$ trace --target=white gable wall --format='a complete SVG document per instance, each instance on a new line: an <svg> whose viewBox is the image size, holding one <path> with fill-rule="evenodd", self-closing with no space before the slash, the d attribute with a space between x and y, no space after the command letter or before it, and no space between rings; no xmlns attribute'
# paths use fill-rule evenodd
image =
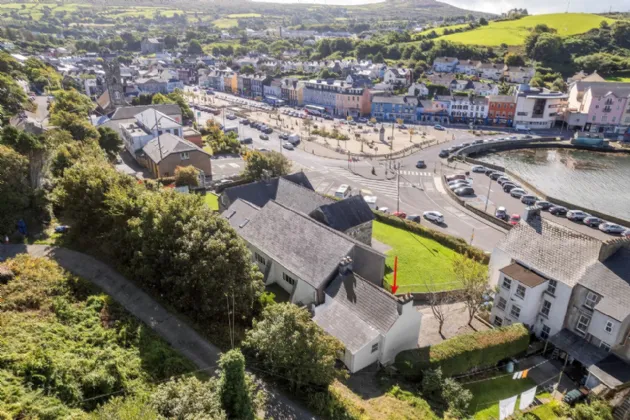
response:
<svg viewBox="0 0 630 420"><path fill-rule="evenodd" d="M384 365L394 362L396 355L403 350L413 349L418 347L418 341L422 317L421 313L417 311L413 305L412 301L403 306L403 312L394 324L386 334L382 343L383 347L380 362Z"/></svg>
<svg viewBox="0 0 630 420"><path fill-rule="evenodd" d="M344 362L351 372L354 373L378 361L382 350L381 348L384 341L382 336L380 334L368 343L357 352L348 356L349 352L347 349L344 356ZM373 346L378 344L377 348L373 353L372 350ZM346 359L351 358L349 365L346 360Z"/></svg>

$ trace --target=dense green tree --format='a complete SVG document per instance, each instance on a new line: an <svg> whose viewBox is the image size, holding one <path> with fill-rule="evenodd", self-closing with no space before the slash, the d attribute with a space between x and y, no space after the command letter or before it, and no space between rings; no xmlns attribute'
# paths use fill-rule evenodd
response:
<svg viewBox="0 0 630 420"><path fill-rule="evenodd" d="M165 36L163 41L166 48L168 49L172 49L178 46L178 41L177 36L172 34L169 34Z"/></svg>
<svg viewBox="0 0 630 420"><path fill-rule="evenodd" d="M536 42L529 42L530 38L527 38L526 43L526 47L527 55L531 58L538 61L546 62L559 61L559 58L563 56L563 47L562 38L557 35L545 32L534 36Z"/></svg>
<svg viewBox="0 0 630 420"><path fill-rule="evenodd" d="M617 45L624 48L630 48L630 21L623 21L621 20L614 23L611 28L612 29L611 34Z"/></svg>
<svg viewBox="0 0 630 420"><path fill-rule="evenodd" d="M482 18L479 18L479 25L486 26L484 25L488 25L488 21L484 17L480 17Z"/></svg>
<svg viewBox="0 0 630 420"><path fill-rule="evenodd" d="M94 108L94 104L90 98L73 89L69 90L61 90L53 92L54 100L50 109L51 115L64 111L82 117L87 118L90 111Z"/></svg>
<svg viewBox="0 0 630 420"><path fill-rule="evenodd" d="M82 141L90 139L98 140L99 136L99 133L95 127L85 118L73 112L59 111L51 115L50 122L55 126L71 133L72 137L76 140Z"/></svg>
<svg viewBox="0 0 630 420"><path fill-rule="evenodd" d="M93 140L81 142L72 141L70 142L64 142L54 149L50 165L51 174L55 177L61 177L66 169L71 167L76 163L82 160L93 161L99 163L104 163L106 158L104 152L100 147L97 141ZM69 132L70 140L73 140ZM55 130L63 132L63 130Z"/></svg>
<svg viewBox="0 0 630 420"><path fill-rule="evenodd" d="M263 368L278 378L284 378L290 389L305 391L309 389L325 387L340 375L340 371L335 368L335 362L338 355L343 349L343 345L335 338L329 335L311 319L309 312L304 308L300 308L290 303L284 303L267 306L264 310L262 316L259 320L254 321L254 326L247 332L244 346L261 364Z"/></svg>
<svg viewBox="0 0 630 420"><path fill-rule="evenodd" d="M615 55L607 53L597 53L575 58L575 63L578 68L590 73L596 70L602 74L609 74L621 70L630 68L630 58Z"/></svg>
<svg viewBox="0 0 630 420"><path fill-rule="evenodd" d="M268 152L250 151L244 156L246 163L245 169L243 174L247 179L254 180L259 180L263 178L266 171L270 177L276 177L289 174L291 167L291 163L283 154L273 151Z"/></svg>
<svg viewBox="0 0 630 420"><path fill-rule="evenodd" d="M119 135L116 131L111 128L107 127L99 127L98 130L99 135L98 140L99 145L105 152L110 159L114 159L118 154L122 146L122 141Z"/></svg>
<svg viewBox="0 0 630 420"><path fill-rule="evenodd" d="M187 50L189 54L201 54L204 52L200 43L197 39L193 39L189 41L189 42Z"/></svg>
<svg viewBox="0 0 630 420"><path fill-rule="evenodd" d="M504 63L509 66L524 66L525 62L524 58L520 55L515 53L509 52L511 53L506 54L504 58Z"/></svg>
<svg viewBox="0 0 630 420"><path fill-rule="evenodd" d="M19 219L25 217L24 211L27 211L31 202L31 191L28 174L28 159L9 147L0 144L0 197L3 197L0 201L0 235L11 235L16 229L16 224Z"/></svg>
<svg viewBox="0 0 630 420"><path fill-rule="evenodd" d="M139 419L148 420L162 420L157 411L150 404L147 398L136 396L131 396L127 397L115 397L106 403L102 405L88 417L94 420L135 420Z"/></svg>
<svg viewBox="0 0 630 420"><path fill-rule="evenodd" d="M219 392L221 397L222 405L230 418L242 420L253 419L254 415L253 404L251 400L250 390L245 372L245 358L239 349L233 349L221 355L219 362L221 373L219 381Z"/></svg>
<svg viewBox="0 0 630 420"><path fill-rule="evenodd" d="M19 113L24 109L30 106L28 99L24 91L16 81L11 76L1 73L0 74L0 108L11 115Z"/></svg>
<svg viewBox="0 0 630 420"><path fill-rule="evenodd" d="M195 187L199 186L199 170L190 164L189 166L180 166L176 167L175 172L175 180L176 186L184 186Z"/></svg>
<svg viewBox="0 0 630 420"><path fill-rule="evenodd" d="M227 420L226 412L221 408L221 403L217 380L212 378L204 382L192 376L184 378L170 381L159 386L157 390L151 397L151 405L157 412L161 418L174 419Z"/></svg>
<svg viewBox="0 0 630 420"><path fill-rule="evenodd" d="M239 72L243 74L254 74L255 72L255 70L253 66L248 64L243 66L242 66Z"/></svg>

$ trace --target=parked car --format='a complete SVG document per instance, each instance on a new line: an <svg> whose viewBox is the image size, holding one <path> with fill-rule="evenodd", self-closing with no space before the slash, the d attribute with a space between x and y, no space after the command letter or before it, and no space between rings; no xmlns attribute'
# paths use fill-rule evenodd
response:
<svg viewBox="0 0 630 420"><path fill-rule="evenodd" d="M589 217L585 217L582 221L585 225L592 227L597 227L605 221L603 219L593 216L587 216Z"/></svg>
<svg viewBox="0 0 630 420"><path fill-rule="evenodd" d="M416 164L416 168L422 169L427 167L426 162L425 164L424 160L418 160Z"/></svg>
<svg viewBox="0 0 630 420"><path fill-rule="evenodd" d="M506 220L508 217L507 211L505 207L501 206L497 208L495 212L495 217L502 220Z"/></svg>
<svg viewBox="0 0 630 420"><path fill-rule="evenodd" d="M233 114L229 114L225 117L229 120L233 120L237 119L237 116Z"/></svg>
<svg viewBox="0 0 630 420"><path fill-rule="evenodd" d="M438 124L434 126L434 129L441 131L444 131L445 129L444 127Z"/></svg>
<svg viewBox="0 0 630 420"><path fill-rule="evenodd" d="M294 145L292 143L288 142L283 142L282 147L285 149L290 150L294 150Z"/></svg>
<svg viewBox="0 0 630 420"><path fill-rule="evenodd" d="M273 131L274 130L270 127L267 127L264 131L265 134L271 134Z"/></svg>
<svg viewBox="0 0 630 420"><path fill-rule="evenodd" d="M436 211L427 211L423 213L423 217L428 220L438 224L440 224L444 222L444 217L440 212Z"/></svg>
<svg viewBox="0 0 630 420"><path fill-rule="evenodd" d="M467 178L465 174L456 174L454 175L450 175L446 176L447 183L448 182L455 180L466 180L466 178Z"/></svg>
<svg viewBox="0 0 630 420"><path fill-rule="evenodd" d="M480 144L484 143L484 140L482 139L478 139L480 140L476 140L471 143L473 144Z"/></svg>
<svg viewBox="0 0 630 420"><path fill-rule="evenodd" d="M514 188L510 190L510 195L515 198L519 198L519 199L523 196L527 194L527 191L521 188Z"/></svg>
<svg viewBox="0 0 630 420"><path fill-rule="evenodd" d="M495 172L491 174L490 177L493 180L497 180L501 177L505 175L504 174L500 172Z"/></svg>
<svg viewBox="0 0 630 420"><path fill-rule="evenodd" d="M489 168L487 168L485 172L484 171L485 175L489 176L493 173L497 171L496 170Z"/></svg>
<svg viewBox="0 0 630 420"><path fill-rule="evenodd" d="M289 135L284 133L283 133L279 135L279 137L281 140L285 140L285 141L289 139Z"/></svg>
<svg viewBox="0 0 630 420"><path fill-rule="evenodd" d="M537 197L533 195L523 195L520 199L523 204L529 205L533 205L537 201Z"/></svg>
<svg viewBox="0 0 630 420"><path fill-rule="evenodd" d="M460 188L467 187L472 187L468 182L459 180L460 181L455 181L453 184L449 185L449 189L450 189L453 191Z"/></svg>
<svg viewBox="0 0 630 420"><path fill-rule="evenodd" d="M516 225L520 222L521 218L522 217L518 214L512 214L508 222L509 223L512 225Z"/></svg>
<svg viewBox="0 0 630 420"><path fill-rule="evenodd" d="M240 143L243 144L251 144L253 143L253 139L250 137L246 138L244 138L240 140Z"/></svg>
<svg viewBox="0 0 630 420"><path fill-rule="evenodd" d="M520 186L519 185L512 182L505 182L502 187L504 192L509 193L513 190L511 189L520 188Z"/></svg>
<svg viewBox="0 0 630 420"><path fill-rule="evenodd" d="M466 179L454 179L456 180L448 181L447 185L450 186L457 184L464 183L468 185L470 185L470 182Z"/></svg>
<svg viewBox="0 0 630 420"><path fill-rule="evenodd" d="M476 165L471 168L472 172L477 173L486 173L484 172L488 169L485 167L480 165Z"/></svg>
<svg viewBox="0 0 630 420"><path fill-rule="evenodd" d="M504 183L512 181L506 176L502 176L498 178L497 177L497 181L501 187Z"/></svg>
<svg viewBox="0 0 630 420"><path fill-rule="evenodd" d="M580 210L570 210L569 212L568 210L566 217L570 220L574 221L579 222L583 221L585 218L590 216L591 215L587 213Z"/></svg>
<svg viewBox="0 0 630 420"><path fill-rule="evenodd" d="M627 238L630 238L630 229L626 229L621 235Z"/></svg>
<svg viewBox="0 0 630 420"><path fill-rule="evenodd" d="M568 210L566 207L556 205L549 208L549 213L550 213L557 216L562 216L567 214Z"/></svg>
<svg viewBox="0 0 630 420"><path fill-rule="evenodd" d="M454 193L458 196L463 196L474 195L474 190L472 187L466 186L454 190Z"/></svg>
<svg viewBox="0 0 630 420"><path fill-rule="evenodd" d="M260 134L259 137L262 140L269 140L269 136L265 134Z"/></svg>
<svg viewBox="0 0 630 420"><path fill-rule="evenodd" d="M538 208L542 210L547 210L554 205L551 202L539 200L540 201L536 201L535 206Z"/></svg>
<svg viewBox="0 0 630 420"><path fill-rule="evenodd" d="M411 222L421 223L421 218L420 216L416 214L414 214L406 216L406 220L413 221Z"/></svg>
<svg viewBox="0 0 630 420"><path fill-rule="evenodd" d="M397 211L398 212L394 212L393 215L394 216L404 219L405 219L407 215L405 214L407 213L403 212Z"/></svg>
<svg viewBox="0 0 630 420"><path fill-rule="evenodd" d="M450 154L449 151L444 149L440 151L438 156L441 158L447 158L449 155Z"/></svg>
<svg viewBox="0 0 630 420"><path fill-rule="evenodd" d="M247 125L251 124L250 123L249 120L246 119L242 119L240 122L240 124Z"/></svg>
<svg viewBox="0 0 630 420"><path fill-rule="evenodd" d="M599 230L611 234L620 234L622 233L627 229L622 226L614 223L608 222L604 222L598 226Z"/></svg>

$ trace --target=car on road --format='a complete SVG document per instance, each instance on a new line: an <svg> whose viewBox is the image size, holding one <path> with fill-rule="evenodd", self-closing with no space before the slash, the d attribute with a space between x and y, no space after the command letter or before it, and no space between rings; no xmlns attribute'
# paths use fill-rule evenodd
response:
<svg viewBox="0 0 630 420"><path fill-rule="evenodd" d="M512 182L505 182L502 187L504 192L509 193L514 189L516 188L520 188L520 186L519 185Z"/></svg>
<svg viewBox="0 0 630 420"><path fill-rule="evenodd" d="M269 152L269 150L265 148L260 147L255 149L258 151L261 152Z"/></svg>
<svg viewBox="0 0 630 420"><path fill-rule="evenodd" d="M225 117L229 120L233 120L237 119L237 116L233 114L229 114Z"/></svg>
<svg viewBox="0 0 630 420"><path fill-rule="evenodd" d="M434 126L434 129L440 131L444 131L445 129L444 127L438 124Z"/></svg>
<svg viewBox="0 0 630 420"><path fill-rule="evenodd" d="M508 214L506 208L502 206L501 206L497 208L495 212L495 217L502 220L507 220L508 216Z"/></svg>
<svg viewBox="0 0 630 420"><path fill-rule="evenodd" d="M393 216L399 217L400 218L405 219L407 216L405 212L403 212L397 211L393 213Z"/></svg>
<svg viewBox="0 0 630 420"><path fill-rule="evenodd" d="M122 158L120 157L122 156L116 156L115 162L117 163L115 164L122 164L123 162Z"/></svg>
<svg viewBox="0 0 630 420"><path fill-rule="evenodd" d="M465 196L474 195L474 190L472 187L468 186L463 186L465 187L458 188L454 190L454 193L458 196Z"/></svg>
<svg viewBox="0 0 630 420"><path fill-rule="evenodd" d="M611 234L620 234L624 232L627 229L620 225L614 223L608 222L604 222L598 226L599 230L603 231L603 232Z"/></svg>
<svg viewBox="0 0 630 420"><path fill-rule="evenodd" d="M569 210L565 207L557 205L556 205L549 208L549 213L558 216L565 216L568 211Z"/></svg>
<svg viewBox="0 0 630 420"><path fill-rule="evenodd" d="M499 172L495 172L491 174L490 177L493 180L499 180L497 179L501 177L506 175L502 174L504 173Z"/></svg>
<svg viewBox="0 0 630 420"><path fill-rule="evenodd" d="M279 137L281 140L285 140L285 141L289 139L289 135L285 133L281 133L280 135L279 133Z"/></svg>
<svg viewBox="0 0 630 420"><path fill-rule="evenodd" d="M356 120L360 123L367 123L368 121L368 119L363 117L359 118Z"/></svg>
<svg viewBox="0 0 630 420"><path fill-rule="evenodd" d="M411 222L421 223L421 218L419 215L415 214L411 214L411 215L406 216L406 220L413 221Z"/></svg>
<svg viewBox="0 0 630 420"><path fill-rule="evenodd" d="M510 195L515 198L519 198L519 199L523 196L527 194L527 191L521 188L514 188L510 190Z"/></svg>
<svg viewBox="0 0 630 420"><path fill-rule="evenodd" d="M418 160L416 164L416 168L422 169L427 167L426 162L425 164L424 160Z"/></svg>
<svg viewBox="0 0 630 420"><path fill-rule="evenodd" d="M250 124L249 120L245 119L241 119L239 123L244 125L248 125Z"/></svg>
<svg viewBox="0 0 630 420"><path fill-rule="evenodd" d="M536 201L538 201L538 199L536 196L532 195L526 195L528 194L521 196L520 200L522 203L529 206L535 204Z"/></svg>
<svg viewBox="0 0 630 420"><path fill-rule="evenodd" d="M623 237L630 238L630 228L627 229L623 232L621 234Z"/></svg>
<svg viewBox="0 0 630 420"><path fill-rule="evenodd" d="M484 140L482 139L478 139L480 140L476 140L471 143L473 144L480 144L484 143Z"/></svg>
<svg viewBox="0 0 630 420"><path fill-rule="evenodd" d="M259 137L262 140L269 140L269 136L265 134L260 134Z"/></svg>
<svg viewBox="0 0 630 420"><path fill-rule="evenodd" d="M288 142L283 142L282 147L285 149L290 150L294 150L294 145L292 143Z"/></svg>
<svg viewBox="0 0 630 420"><path fill-rule="evenodd" d="M520 222L521 218L522 217L518 214L512 214L509 219L508 223L512 225L516 225Z"/></svg>
<svg viewBox="0 0 630 420"><path fill-rule="evenodd" d="M449 155L450 154L448 150L442 150L440 151L438 156L441 158L447 158Z"/></svg>
<svg viewBox="0 0 630 420"><path fill-rule="evenodd" d="M402 130L407 129L407 126L403 124L401 124L397 126L397 128Z"/></svg>
<svg viewBox="0 0 630 420"><path fill-rule="evenodd" d="M547 201L539 200L540 201L536 201L535 206L540 209L543 210L547 210L554 205L552 203Z"/></svg>
<svg viewBox="0 0 630 420"><path fill-rule="evenodd" d="M586 225L590 227L597 227L605 221L603 219L593 216L588 216L583 219L582 222Z"/></svg>
<svg viewBox="0 0 630 420"><path fill-rule="evenodd" d="M519 138L516 136L511 136L510 135L509 140L516 140Z"/></svg>
<svg viewBox="0 0 630 420"><path fill-rule="evenodd" d="M253 139L250 137L242 139L240 141L241 144L251 144L253 143Z"/></svg>
<svg viewBox="0 0 630 420"><path fill-rule="evenodd" d="M579 222L583 221L585 218L590 216L590 214L580 210L570 210L569 212L568 210L566 217L570 220L574 221Z"/></svg>
<svg viewBox="0 0 630 420"><path fill-rule="evenodd" d="M423 217L428 220L438 224L440 224L444 222L444 217L440 212L436 211L427 211L423 213Z"/></svg>
<svg viewBox="0 0 630 420"><path fill-rule="evenodd" d="M471 168L472 172L477 173L485 173L485 172L487 168L483 166L479 165L476 165Z"/></svg>

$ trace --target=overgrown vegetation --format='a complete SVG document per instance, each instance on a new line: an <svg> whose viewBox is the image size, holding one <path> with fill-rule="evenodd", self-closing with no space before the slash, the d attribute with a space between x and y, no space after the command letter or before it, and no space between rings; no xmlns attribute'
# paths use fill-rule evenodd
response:
<svg viewBox="0 0 630 420"><path fill-rule="evenodd" d="M291 167L291 163L283 154L273 151L263 152L252 150L253 151L248 151L243 155L246 165L243 174L244 178L251 181L257 181L263 179L265 176L270 177L277 177L289 174Z"/></svg>

